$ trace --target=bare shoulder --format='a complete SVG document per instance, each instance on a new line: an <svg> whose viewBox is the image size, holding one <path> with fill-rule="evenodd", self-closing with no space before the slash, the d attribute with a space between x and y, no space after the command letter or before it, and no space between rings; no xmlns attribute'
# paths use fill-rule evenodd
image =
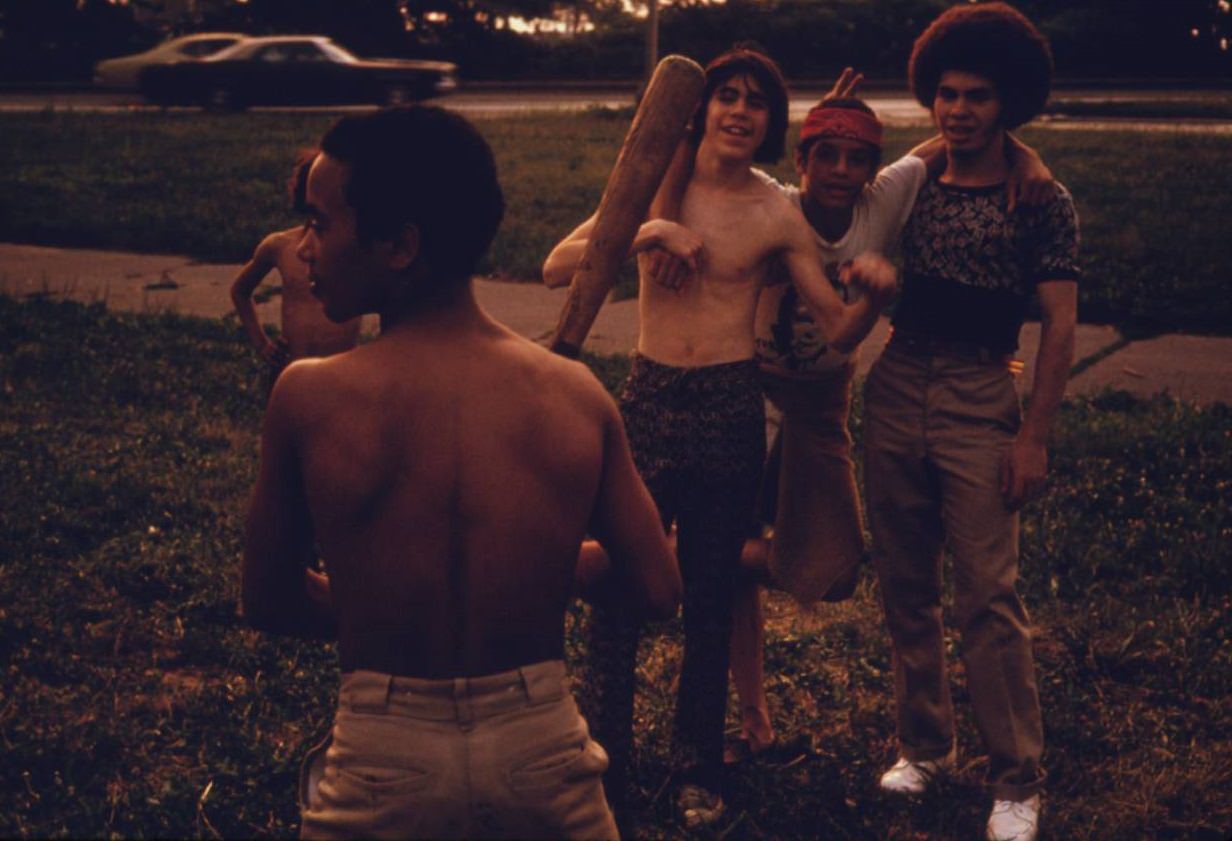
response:
<svg viewBox="0 0 1232 841"><path fill-rule="evenodd" d="M782 244L802 239L812 241L811 228L803 215L797 202L793 201L787 192L771 184L759 181L757 187L759 191L759 200L772 230L778 234Z"/></svg>
<svg viewBox="0 0 1232 841"><path fill-rule="evenodd" d="M304 358L294 361L278 376L267 407L267 416L307 419L324 412L364 381L361 371L364 366L357 358L360 348L326 357Z"/></svg>
<svg viewBox="0 0 1232 841"><path fill-rule="evenodd" d="M573 400L598 407L613 402L607 391L589 367L583 362L566 358L550 351L541 345L519 336L513 336L527 364L532 366L544 376L552 381Z"/></svg>
<svg viewBox="0 0 1232 841"><path fill-rule="evenodd" d="M253 257L258 260L264 260L268 262L274 262L281 248L280 239L284 232L280 231L268 234L260 241L254 250Z"/></svg>
<svg viewBox="0 0 1232 841"><path fill-rule="evenodd" d="M302 228L296 227L270 233L261 241L256 250L256 256L275 263L287 255L294 254L299 244L302 234Z"/></svg>
<svg viewBox="0 0 1232 841"><path fill-rule="evenodd" d="M765 177L752 178L748 189L749 195L754 199L770 221L775 224L789 224L797 218L802 218L798 206L778 183Z"/></svg>

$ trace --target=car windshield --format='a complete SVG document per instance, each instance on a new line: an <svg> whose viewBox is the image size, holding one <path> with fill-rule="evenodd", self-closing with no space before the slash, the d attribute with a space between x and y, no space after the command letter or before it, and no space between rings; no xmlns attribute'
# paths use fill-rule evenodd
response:
<svg viewBox="0 0 1232 841"><path fill-rule="evenodd" d="M321 49L335 61L347 63L352 63L358 60L355 56L345 49L331 41L317 42Z"/></svg>

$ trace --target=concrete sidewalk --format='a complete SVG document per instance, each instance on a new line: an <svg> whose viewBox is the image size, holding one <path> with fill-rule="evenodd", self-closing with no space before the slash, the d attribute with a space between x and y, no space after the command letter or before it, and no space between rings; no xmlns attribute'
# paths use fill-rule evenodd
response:
<svg viewBox="0 0 1232 841"><path fill-rule="evenodd" d="M219 318L232 311L227 289L240 267L236 264L201 264L183 256L141 254L0 244L0 292L16 297L41 294L87 302L103 302L110 308L141 312L173 312ZM1173 335L1125 343L1113 327L1080 324L1077 334L1076 361L1100 357L1070 381L1068 394L1092 394L1111 387L1143 396L1166 392L1186 401L1232 403L1232 339ZM540 285L477 280L477 298L493 316L526 337L541 341L553 331L565 297L565 290L550 290ZM626 353L635 346L637 335L637 301L629 300L604 305L586 343L587 349L603 353ZM1039 324L1029 323L1023 327L1019 355L1027 365L1019 387L1029 389L1039 334ZM866 373L885 341L888 326L883 318L866 341L860 360L860 375ZM277 297L257 307L262 320L278 324ZM364 330L376 332L375 318L367 317Z"/></svg>

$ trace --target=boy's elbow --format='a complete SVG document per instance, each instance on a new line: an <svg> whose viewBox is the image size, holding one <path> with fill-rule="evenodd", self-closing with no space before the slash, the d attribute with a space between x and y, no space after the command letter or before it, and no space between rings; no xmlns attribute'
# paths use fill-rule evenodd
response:
<svg viewBox="0 0 1232 841"><path fill-rule="evenodd" d="M544 264L542 275L545 286L555 289L566 285L571 281L571 274L554 265L549 262Z"/></svg>
<svg viewBox="0 0 1232 841"><path fill-rule="evenodd" d="M831 320L829 324L825 326L827 333L831 338L828 343L833 350L845 354L851 353L858 345L862 337L857 334L850 320L839 317Z"/></svg>

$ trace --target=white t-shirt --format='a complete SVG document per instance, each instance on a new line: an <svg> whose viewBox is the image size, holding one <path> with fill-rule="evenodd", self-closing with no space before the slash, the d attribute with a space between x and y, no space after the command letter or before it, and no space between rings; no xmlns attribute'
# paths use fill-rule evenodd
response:
<svg viewBox="0 0 1232 841"><path fill-rule="evenodd" d="M851 226L837 242L831 242L816 233L825 273L846 300L859 291L838 283L839 270L846 263L865 252L889 253L894 250L918 192L927 180L926 166L920 158L908 155L881 170L855 201ZM830 348L818 325L811 318L785 273L780 273L780 281L768 285L760 295L756 320L756 349L759 362L789 375L801 376L829 371L847 362L854 354L842 354ZM783 185L762 171L753 169L757 175L780 189L798 207L802 206L799 187Z"/></svg>

